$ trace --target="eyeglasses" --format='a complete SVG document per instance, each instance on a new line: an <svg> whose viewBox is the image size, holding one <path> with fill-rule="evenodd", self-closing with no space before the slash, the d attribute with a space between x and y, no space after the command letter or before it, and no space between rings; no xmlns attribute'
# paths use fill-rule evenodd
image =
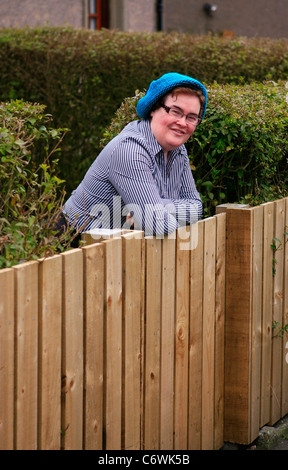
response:
<svg viewBox="0 0 288 470"><path fill-rule="evenodd" d="M201 119L199 116L192 114L185 115L180 108L172 108L167 106L163 104L161 104L161 107L165 109L166 112L178 120L183 118L183 116L185 116L186 122L191 125L193 125L195 126L200 124L201 123Z"/></svg>

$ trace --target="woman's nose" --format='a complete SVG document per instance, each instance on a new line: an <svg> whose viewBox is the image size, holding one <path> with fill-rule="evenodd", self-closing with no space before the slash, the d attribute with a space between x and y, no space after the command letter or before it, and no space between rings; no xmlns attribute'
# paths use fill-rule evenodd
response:
<svg viewBox="0 0 288 470"><path fill-rule="evenodd" d="M181 124L186 126L187 124L186 117L184 114L180 119L180 116L177 120L177 122L181 122Z"/></svg>

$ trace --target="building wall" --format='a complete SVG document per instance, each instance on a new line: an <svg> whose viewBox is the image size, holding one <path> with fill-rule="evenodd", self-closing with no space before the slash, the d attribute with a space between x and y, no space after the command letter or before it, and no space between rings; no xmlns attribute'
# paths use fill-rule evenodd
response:
<svg viewBox="0 0 288 470"><path fill-rule="evenodd" d="M29 27L48 26L66 26L70 25L76 28L82 28L85 23L85 0L0 0L0 27L5 28L31 26Z"/></svg>
<svg viewBox="0 0 288 470"><path fill-rule="evenodd" d="M135 0L125 0L123 7L123 29L126 31L155 31L156 19L156 13L155 0L147 0L143 1Z"/></svg>
<svg viewBox="0 0 288 470"><path fill-rule="evenodd" d="M156 0L108 0L110 7L110 28L128 31L145 31L152 32L157 30L157 17L156 8L157 4L162 3L162 29L168 32L172 31L185 32L196 34L204 34L211 33L218 34L225 30L237 36L253 36L277 38L288 37L288 0L212 0L211 4L217 5L217 11L210 16L204 12L203 7L206 2L197 0L164 0L160 2ZM88 27L88 0L0 0L0 28L20 27L29 26L33 27L44 26L71 26L77 28Z"/></svg>
<svg viewBox="0 0 288 470"><path fill-rule="evenodd" d="M156 30L156 11L155 0L110 0L110 29L117 29L127 31L145 31L152 32Z"/></svg>
<svg viewBox="0 0 288 470"><path fill-rule="evenodd" d="M88 8L89 0L0 0L0 28L23 27L28 26L32 27L45 26L71 26L77 28L88 27ZM108 0L110 9L110 28L128 31L155 31L156 27L156 5L155 0Z"/></svg>
<svg viewBox="0 0 288 470"><path fill-rule="evenodd" d="M207 34L209 33L218 34L224 31L233 32L236 36L281 38L288 37L288 0L215 0L208 2L196 0L163 0L163 29L167 31L172 31L187 32L195 34ZM205 13L203 7L206 2L217 6L216 12L209 16Z"/></svg>

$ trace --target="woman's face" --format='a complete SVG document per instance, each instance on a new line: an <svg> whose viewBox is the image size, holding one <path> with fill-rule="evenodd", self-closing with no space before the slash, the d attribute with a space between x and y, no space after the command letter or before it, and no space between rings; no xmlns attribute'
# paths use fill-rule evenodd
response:
<svg viewBox="0 0 288 470"><path fill-rule="evenodd" d="M168 152L177 148L186 142L195 130L196 126L187 122L186 115L193 114L198 116L200 112L200 99L196 96L183 94L179 94L174 96L170 95L167 96L164 104L168 107L180 110L184 113L184 116L180 119L167 112L163 107L159 108L151 112L151 130L156 139L163 149L166 156L167 156Z"/></svg>

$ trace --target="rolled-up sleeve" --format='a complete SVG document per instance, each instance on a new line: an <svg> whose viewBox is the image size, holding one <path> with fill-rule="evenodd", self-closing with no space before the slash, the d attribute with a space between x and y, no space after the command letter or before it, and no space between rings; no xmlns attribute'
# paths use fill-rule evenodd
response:
<svg viewBox="0 0 288 470"><path fill-rule="evenodd" d="M190 167L188 156L186 156L184 162L184 166L181 181L180 191L179 198L175 199L171 199L175 207L178 221L181 225L186 224L192 224L198 221L202 216L203 210L203 206L201 198L196 188L194 180Z"/></svg>

